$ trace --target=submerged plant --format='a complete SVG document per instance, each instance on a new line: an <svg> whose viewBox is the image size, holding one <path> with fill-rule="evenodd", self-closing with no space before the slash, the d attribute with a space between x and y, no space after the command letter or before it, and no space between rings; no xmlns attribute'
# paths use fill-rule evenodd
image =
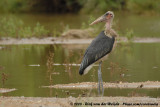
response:
<svg viewBox="0 0 160 107"><path fill-rule="evenodd" d="M54 56L54 52L53 54L50 50L49 52L49 56L48 54L46 65L47 65L47 79L49 79L49 84L52 85L53 85L53 81L52 74L54 70L53 68L54 60L53 62L54 58L53 60ZM52 95L52 91L54 90L50 89L49 94L51 97Z"/></svg>
<svg viewBox="0 0 160 107"><path fill-rule="evenodd" d="M1 75L2 87L4 87L5 83L8 79L8 75L7 74L3 72Z"/></svg>

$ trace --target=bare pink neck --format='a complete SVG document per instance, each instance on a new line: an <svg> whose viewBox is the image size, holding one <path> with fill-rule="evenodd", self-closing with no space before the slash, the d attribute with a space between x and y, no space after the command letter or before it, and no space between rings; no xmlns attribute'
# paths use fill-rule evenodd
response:
<svg viewBox="0 0 160 107"><path fill-rule="evenodd" d="M111 27L111 21L107 21L105 25L105 28L106 32L110 31Z"/></svg>
<svg viewBox="0 0 160 107"><path fill-rule="evenodd" d="M109 21L107 21L105 25L105 32L106 36L116 37L119 36L112 28L111 22L113 21L111 20Z"/></svg>

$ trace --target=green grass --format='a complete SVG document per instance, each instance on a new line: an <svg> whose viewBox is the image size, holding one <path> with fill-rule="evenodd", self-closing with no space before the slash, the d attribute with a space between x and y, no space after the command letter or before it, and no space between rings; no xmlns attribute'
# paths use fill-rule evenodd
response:
<svg viewBox="0 0 160 107"><path fill-rule="evenodd" d="M132 41L133 37L134 37L134 33L133 30L128 30L127 28L126 32L125 37L127 37L128 41Z"/></svg>
<svg viewBox="0 0 160 107"><path fill-rule="evenodd" d="M24 26L24 25L23 21L12 17L11 19L11 17L9 18L3 17L5 18L1 18L0 21L0 37L10 37L19 38L34 37L32 36L37 37L45 37L49 35L49 34L52 35L48 30L44 28L45 27L40 24L41 23L36 22L38 23L33 27L28 26Z"/></svg>

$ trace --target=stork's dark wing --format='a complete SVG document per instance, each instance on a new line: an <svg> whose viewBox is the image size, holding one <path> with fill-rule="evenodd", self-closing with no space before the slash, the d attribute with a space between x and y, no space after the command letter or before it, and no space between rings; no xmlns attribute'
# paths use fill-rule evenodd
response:
<svg viewBox="0 0 160 107"><path fill-rule="evenodd" d="M87 67L103 57L104 56L111 52L115 39L113 37L111 38L105 35L103 30L99 35L95 38L87 49L85 53L82 61L81 64L79 71L79 75L80 73L81 75L85 72L84 71Z"/></svg>

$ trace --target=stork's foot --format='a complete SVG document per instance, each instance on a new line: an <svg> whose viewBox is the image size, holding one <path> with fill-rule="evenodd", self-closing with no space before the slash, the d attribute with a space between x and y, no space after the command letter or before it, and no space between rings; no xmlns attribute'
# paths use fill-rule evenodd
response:
<svg viewBox="0 0 160 107"><path fill-rule="evenodd" d="M98 92L99 96L103 96L104 92L103 83L101 72L101 66L102 62L101 60L99 64L98 75Z"/></svg>

